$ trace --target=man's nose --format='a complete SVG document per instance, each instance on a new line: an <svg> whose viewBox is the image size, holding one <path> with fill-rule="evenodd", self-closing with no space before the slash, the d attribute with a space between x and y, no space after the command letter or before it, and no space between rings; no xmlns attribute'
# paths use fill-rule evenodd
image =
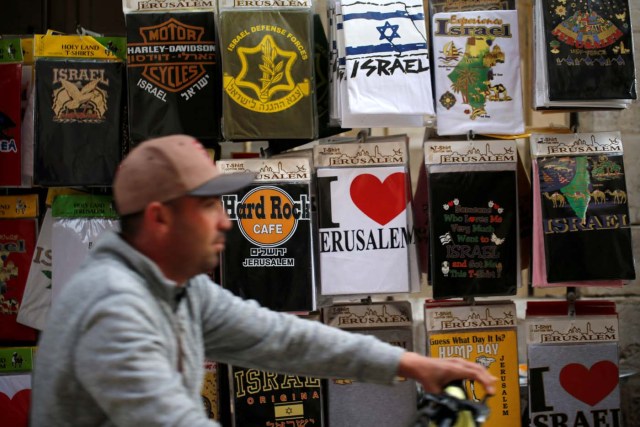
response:
<svg viewBox="0 0 640 427"><path fill-rule="evenodd" d="M221 219L219 224L219 228L226 230L228 230L232 228L233 224L226 210L223 210L222 218Z"/></svg>

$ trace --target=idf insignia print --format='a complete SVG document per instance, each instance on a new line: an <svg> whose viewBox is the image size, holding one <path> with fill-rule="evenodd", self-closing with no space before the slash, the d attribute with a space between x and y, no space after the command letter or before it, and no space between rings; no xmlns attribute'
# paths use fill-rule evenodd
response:
<svg viewBox="0 0 640 427"><path fill-rule="evenodd" d="M518 27L518 13L514 10L503 11L452 12L434 14L432 22L437 113L438 119L437 131L439 135L467 134L470 130L477 133L519 134L524 130Z"/></svg>
<svg viewBox="0 0 640 427"><path fill-rule="evenodd" d="M121 159L122 145L121 128L124 64L117 61L92 61L53 59L37 59L35 66L35 83L36 87L34 183L46 186L72 186L111 185L115 169Z"/></svg>
<svg viewBox="0 0 640 427"><path fill-rule="evenodd" d="M634 62L632 41L631 14L628 0L596 0L568 2L564 0L540 0L542 4L542 11L544 23L544 51L546 55L549 88L548 93L550 100L585 100L636 99Z"/></svg>
<svg viewBox="0 0 640 427"><path fill-rule="evenodd" d="M425 144L425 156L430 160L441 164L428 165L429 222L431 241L431 280L434 298L442 298L472 296L515 295L519 276L518 258L517 203L515 162L516 158L515 143L511 141L477 141L485 147L473 144L470 150L468 142L443 143L434 141Z"/></svg>
<svg viewBox="0 0 640 427"><path fill-rule="evenodd" d="M629 226L629 212L622 152L622 144L619 133L598 133L594 134L553 135L532 135L532 148L540 155L537 159L545 253L548 282L563 282L577 280L633 279L635 275L632 251L631 234Z"/></svg>
<svg viewBox="0 0 640 427"><path fill-rule="evenodd" d="M125 15L127 28L127 57L129 92L129 113L131 138L136 143L149 138L179 133L191 135L202 140L217 140L219 136L219 107L216 100L219 88L213 12L190 12L186 13L134 13Z"/></svg>
<svg viewBox="0 0 640 427"><path fill-rule="evenodd" d="M307 312L315 309L315 283L313 271L310 200L310 173L308 161L299 159L258 160L246 159L217 162L221 169L228 172L258 171L256 183L236 193L222 196L223 205L233 224L233 229L227 232L227 245L222 257L222 285L243 298L256 300L262 305L277 311L296 312Z"/></svg>
<svg viewBox="0 0 640 427"><path fill-rule="evenodd" d="M223 124L224 136L231 140L260 139L314 139L317 133L317 118L315 112L315 100L313 76L314 63L312 54L314 47L311 42L312 28L312 15L305 11L288 10L272 11L222 11L220 15L220 41L222 56L223 86Z"/></svg>

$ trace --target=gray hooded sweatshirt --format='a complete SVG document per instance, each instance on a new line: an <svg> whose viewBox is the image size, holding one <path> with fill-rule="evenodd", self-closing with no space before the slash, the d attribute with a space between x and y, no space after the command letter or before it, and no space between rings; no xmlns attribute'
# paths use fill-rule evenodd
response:
<svg viewBox="0 0 640 427"><path fill-rule="evenodd" d="M153 262L112 232L107 232L91 251L80 270L65 287L50 312L47 326L40 339L34 372L30 422L32 427L81 426L183 426L188 427L219 426L205 415L200 392L203 376L204 358L239 366L318 377L338 377L385 384L393 382L403 350L381 342L372 337L349 333L288 314L274 312L259 306L256 302L241 300L202 275L189 279L186 289L167 279Z"/></svg>

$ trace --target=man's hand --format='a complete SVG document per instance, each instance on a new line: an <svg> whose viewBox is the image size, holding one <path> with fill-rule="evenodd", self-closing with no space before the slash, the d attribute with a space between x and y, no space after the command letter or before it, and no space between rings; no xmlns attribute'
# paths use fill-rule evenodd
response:
<svg viewBox="0 0 640 427"><path fill-rule="evenodd" d="M398 369L398 375L414 379L422 384L425 391L431 393L440 393L446 385L455 380L467 379L477 381L483 385L487 393L492 395L496 393L495 384L497 378L490 374L488 370L478 363L470 362L460 358L447 358L441 359L422 356L413 352L405 352L401 358Z"/></svg>

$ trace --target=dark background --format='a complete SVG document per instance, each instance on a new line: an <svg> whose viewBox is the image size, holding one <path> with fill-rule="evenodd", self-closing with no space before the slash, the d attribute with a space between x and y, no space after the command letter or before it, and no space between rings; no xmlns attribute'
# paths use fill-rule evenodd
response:
<svg viewBox="0 0 640 427"><path fill-rule="evenodd" d="M18 1L0 0L0 34L8 35L44 33L48 29L69 33L75 33L78 24L89 30L108 35L125 35L125 26L121 0L22 0Z"/></svg>

